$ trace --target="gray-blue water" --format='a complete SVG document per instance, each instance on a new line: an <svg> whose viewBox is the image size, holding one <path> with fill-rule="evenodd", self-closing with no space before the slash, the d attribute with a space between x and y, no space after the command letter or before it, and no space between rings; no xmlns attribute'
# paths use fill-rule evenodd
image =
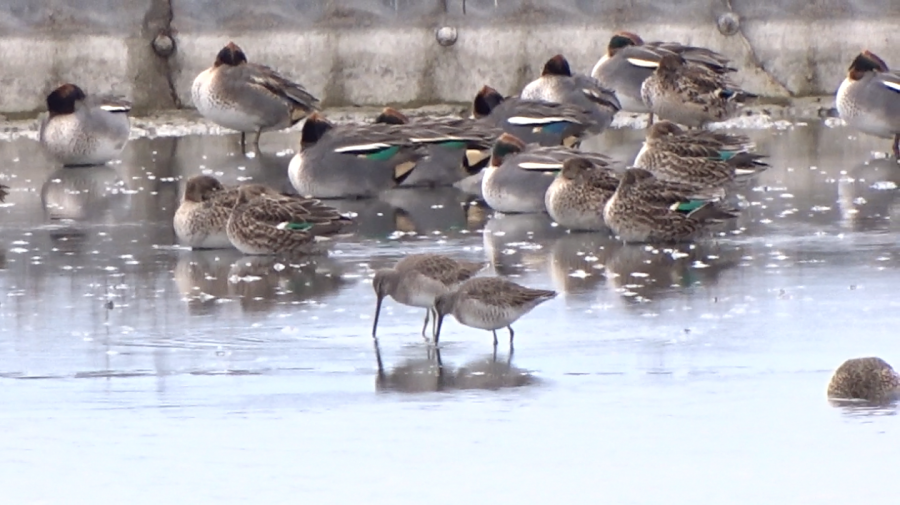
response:
<svg viewBox="0 0 900 505"><path fill-rule="evenodd" d="M898 285L900 281L896 198L900 166L871 154L888 148L887 142L815 124L749 133L774 166L744 193L749 204L735 233L717 241L672 249L621 245L599 234L567 234L540 216L497 216L452 190L398 190L378 200L340 203L343 210L359 212L359 234L337 245L330 257L299 263L244 257L233 251L192 252L174 247L171 221L184 179L208 168L227 182L252 179L287 187L285 172L295 134L264 135L263 157L248 159L237 153L236 137L190 137L132 141L120 163L92 169L57 169L30 140L0 143L0 180L14 189L0 213L0 485L2 503L131 504L188 503L667 503L890 503L900 434L896 407L831 406L824 394L831 371L847 358L874 354L900 364ZM510 360L503 338L494 361L490 334L449 322L442 333L441 366L418 335L424 311L387 302L379 328L380 374L370 333L374 306L370 274L412 251L438 251L466 259L489 258L496 272L533 287L552 287L562 294L516 323L516 353ZM612 131L588 145L624 160L638 152L642 131Z"/></svg>

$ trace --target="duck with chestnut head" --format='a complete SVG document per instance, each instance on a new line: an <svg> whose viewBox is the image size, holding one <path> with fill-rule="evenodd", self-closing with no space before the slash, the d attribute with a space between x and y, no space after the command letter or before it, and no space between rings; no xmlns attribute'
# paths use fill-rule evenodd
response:
<svg viewBox="0 0 900 505"><path fill-rule="evenodd" d="M840 117L852 127L871 135L884 138L893 138L892 150L894 157L900 158L900 72L889 70L887 64L875 54L866 50L855 57L850 66L846 77L837 91L836 106Z"/></svg>
<svg viewBox="0 0 900 505"><path fill-rule="evenodd" d="M40 125L39 142L46 152L66 166L84 166L105 164L119 156L128 141L130 132L130 122L127 114L131 109L131 103L119 98L108 96L89 96L75 84L68 83L62 85L49 94L46 101L49 113Z"/></svg>
<svg viewBox="0 0 900 505"><path fill-rule="evenodd" d="M317 109L318 100L302 86L286 78L268 66L249 62L245 53L234 42L229 42L217 55L213 65L199 74L193 82L191 94L194 105L202 116L223 127L240 132L242 148L246 148L246 133L254 134L253 144L257 149L261 132L287 128L297 123Z"/></svg>

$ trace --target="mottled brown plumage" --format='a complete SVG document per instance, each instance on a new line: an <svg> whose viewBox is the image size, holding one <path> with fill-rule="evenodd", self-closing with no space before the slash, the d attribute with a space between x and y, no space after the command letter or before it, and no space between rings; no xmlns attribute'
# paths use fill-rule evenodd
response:
<svg viewBox="0 0 900 505"><path fill-rule="evenodd" d="M373 280L373 288L376 294L376 312L373 324L373 337L375 337L382 303L385 297L389 296L398 302L410 306L428 308L422 331L423 338L429 321L435 298L440 295L451 292L459 283L469 279L485 267L484 263L459 260L436 254L414 254L405 257L392 268L377 271Z"/></svg>
<svg viewBox="0 0 900 505"><path fill-rule="evenodd" d="M563 168L547 190L545 197L545 205L548 213L555 222L568 229L577 230L593 231L605 229L603 218L603 211L608 200L613 195L619 184L619 177L612 169L604 165L597 165L589 159L581 157L574 157L563 162Z"/></svg>
<svg viewBox="0 0 900 505"><path fill-rule="evenodd" d="M876 402L889 401L900 399L900 375L886 362L882 359L877 357L865 357L846 360L834 373L827 388L827 397L835 399L856 399Z"/></svg>
<svg viewBox="0 0 900 505"><path fill-rule="evenodd" d="M557 293L551 290L534 289L525 287L500 277L477 277L464 282L454 291L437 297L434 306L437 316L437 325L434 341L438 344L443 318L450 313L461 323L467 326L492 331L494 347L498 346L496 330L504 327L508 328L510 336L510 350L513 349L514 332L511 324L540 304L555 297Z"/></svg>
<svg viewBox="0 0 900 505"><path fill-rule="evenodd" d="M351 220L343 216L335 209L315 199L304 198L266 193L260 194L251 187L242 186L226 227L228 238L236 248L246 254L257 255L285 255L292 256L321 253L328 249L321 244L323 237L335 234L352 224Z"/></svg>

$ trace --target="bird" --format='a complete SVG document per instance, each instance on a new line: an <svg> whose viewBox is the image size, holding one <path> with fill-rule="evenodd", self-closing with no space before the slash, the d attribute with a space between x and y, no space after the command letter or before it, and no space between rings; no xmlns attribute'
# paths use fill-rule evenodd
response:
<svg viewBox="0 0 900 505"><path fill-rule="evenodd" d="M405 305L427 308L426 315L422 330L422 336L427 338L425 333L433 310L435 298L452 290L460 283L471 278L485 267L485 263L458 260L438 254L423 253L409 255L398 261L394 268L376 270L372 285L376 295L376 309L371 336L375 337L382 303L385 297L389 296L396 301Z"/></svg>
<svg viewBox="0 0 900 505"><path fill-rule="evenodd" d="M642 148L635 159L638 160L650 150L670 152L678 156L689 157L700 157L726 161L740 153L749 151L755 148L755 144L745 135L720 133L706 130L685 129L668 120L660 120L649 127Z"/></svg>
<svg viewBox="0 0 900 505"><path fill-rule="evenodd" d="M692 185L699 188L729 186L743 183L770 167L764 160L765 156L747 151L753 146L746 137L739 135L730 135L699 130L685 130L665 119L656 123L649 128L645 142L635 159L633 165L651 171L658 179Z"/></svg>
<svg viewBox="0 0 900 505"><path fill-rule="evenodd" d="M653 74L644 80L641 89L642 99L651 112L661 119L666 119L690 127L701 127L711 122L728 120L737 112L738 106L757 96L740 89L726 76L701 65L691 64L683 57L677 54L668 54L659 59L659 63Z"/></svg>
<svg viewBox="0 0 900 505"><path fill-rule="evenodd" d="M318 113L314 113L306 119L301 132L300 150L290 161L288 173L292 185L299 194L317 198L372 197L385 190L399 186L412 174L418 162L428 154L423 146L415 143L398 129L398 125L384 124L356 124L334 125Z"/></svg>
<svg viewBox="0 0 900 505"><path fill-rule="evenodd" d="M335 209L315 199L281 195L257 191L255 186L243 185L239 187L235 205L227 221L226 230L228 238L236 249L247 255L273 255L296 256L323 253L327 248L328 237L337 234L354 223L351 219L343 216Z"/></svg>
<svg viewBox="0 0 900 505"><path fill-rule="evenodd" d="M619 178L615 171L607 165L599 165L587 158L573 157L563 161L563 167L546 191L545 198L545 206L550 217L561 226L571 230L586 231L597 231L607 229L603 219L605 205L615 192L619 184Z"/></svg>
<svg viewBox="0 0 900 505"><path fill-rule="evenodd" d="M546 62L539 78L527 84L520 93L520 98L526 100L534 100L576 105L591 112L591 125L589 132L595 134L600 134L610 125L616 112L622 109L614 91L601 85L597 80L592 77L580 74L572 74L568 60L561 54L557 54Z"/></svg>
<svg viewBox="0 0 900 505"><path fill-rule="evenodd" d="M853 399L874 402L895 401L900 399L900 375L883 359L876 357L864 357L847 360L839 366L830 379L827 389L827 397L834 399Z"/></svg>
<svg viewBox="0 0 900 505"><path fill-rule="evenodd" d="M192 101L200 114L218 125L241 132L241 148L246 150L246 133L254 133L253 146L258 149L259 140L262 132L287 128L297 123L318 109L318 100L302 86L284 77L268 66L249 62L243 50L230 41L217 55L213 65L200 73L194 80L191 91Z"/></svg>
<svg viewBox="0 0 900 505"><path fill-rule="evenodd" d="M563 145L569 147L577 146L583 138L589 136L593 126L591 111L577 105L556 103L534 100L524 100L518 97L505 97L492 87L485 85L479 91L473 101L473 117L489 125L499 127L505 132L514 135L527 143L535 143L545 146Z"/></svg>
<svg viewBox="0 0 900 505"><path fill-rule="evenodd" d="M9 186L1 184L0 185L0 203L4 203L5 201L6 196L8 196L9 192Z"/></svg>
<svg viewBox="0 0 900 505"><path fill-rule="evenodd" d="M475 277L464 282L454 291L440 295L435 299L434 308L437 318L437 326L434 336L434 345L438 345L444 317L451 314L463 325L491 331L493 335L493 345L496 350L498 343L496 330L506 327L509 331L509 344L510 352L514 351L514 331L511 326L516 321L542 303L556 297L557 293L553 290L533 289L518 284L501 277Z"/></svg>
<svg viewBox="0 0 900 505"><path fill-rule="evenodd" d="M722 189L701 191L692 186L659 180L646 170L632 167L625 171L613 196L608 201L603 212L605 224L625 243L661 242L666 243L688 241L700 237L713 226L737 217L737 212L720 202L725 193Z"/></svg>
<svg viewBox="0 0 900 505"><path fill-rule="evenodd" d="M585 157L601 165L607 165L612 162L602 154L584 152L563 146L543 147L534 144L526 145L521 139L507 133L501 136L494 145L489 166L484 171L482 182L482 193L484 201L494 210L505 213L540 213L546 211L545 198L547 190L554 181L554 177L563 167L563 163L566 159L574 157Z"/></svg>
<svg viewBox="0 0 900 505"><path fill-rule="evenodd" d="M228 220L237 201L239 192L239 187L226 187L215 177L207 175L198 175L187 180L183 197L173 219L174 230L180 242L194 249L220 249L233 247L227 235L226 229ZM259 194L269 194L275 196L285 196L275 190L259 184L247 184L249 191Z"/></svg>
<svg viewBox="0 0 900 505"><path fill-rule="evenodd" d="M401 186L424 186L431 187L452 185L465 178L477 175L486 166L490 156L490 150L495 140L503 133L501 129L472 119L462 118L427 118L410 121L408 117L391 107L385 107L375 120L375 123L399 125L395 130L410 139L413 143L424 145L428 154L416 164L416 168L409 178L404 180Z"/></svg>
<svg viewBox="0 0 900 505"><path fill-rule="evenodd" d="M131 103L123 99L107 96L87 96L81 88L70 82L58 87L47 96L46 101L49 113L42 121L39 133L39 141L44 150L65 166L83 166L104 164L119 156L128 141L130 132L130 124L128 113L131 109Z"/></svg>
<svg viewBox="0 0 900 505"><path fill-rule="evenodd" d="M887 64L871 51L865 50L854 58L849 68L847 76L840 85L836 95L836 107L841 118L850 126L868 134L884 138L893 138L892 151L895 158L900 158L900 72L889 70Z"/></svg>
<svg viewBox="0 0 900 505"><path fill-rule="evenodd" d="M690 63L702 65L719 74L736 71L725 56L708 49L684 45L674 42L655 42L645 43L636 33L621 31L612 35L607 48L607 52L593 67L591 74L601 85L614 91L623 111L637 113L646 113L651 111L641 98L641 87L645 79L653 74L663 56L669 54L678 54Z"/></svg>

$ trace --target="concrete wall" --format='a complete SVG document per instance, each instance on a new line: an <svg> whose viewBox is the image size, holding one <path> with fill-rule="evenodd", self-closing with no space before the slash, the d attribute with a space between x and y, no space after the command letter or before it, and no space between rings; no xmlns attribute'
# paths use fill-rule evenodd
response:
<svg viewBox="0 0 900 505"><path fill-rule="evenodd" d="M132 97L139 112L190 105L190 85L195 75L212 63L218 50L231 39L243 48L252 61L264 63L301 82L328 105L379 104L415 104L469 101L481 84L487 83L510 94L538 74L544 61L558 51L566 55L577 69L586 73L603 53L611 32L622 28L639 33L645 40L671 40L710 47L732 57L742 71L738 80L752 92L781 97L834 93L853 55L867 47L900 68L890 44L900 18L900 0L261 0L248 2L203 0L6 0L0 7L0 87L0 113L31 113L44 108L44 96L62 81L76 82L89 92L112 92ZM435 32L443 26L457 30L455 44L439 45Z"/></svg>

